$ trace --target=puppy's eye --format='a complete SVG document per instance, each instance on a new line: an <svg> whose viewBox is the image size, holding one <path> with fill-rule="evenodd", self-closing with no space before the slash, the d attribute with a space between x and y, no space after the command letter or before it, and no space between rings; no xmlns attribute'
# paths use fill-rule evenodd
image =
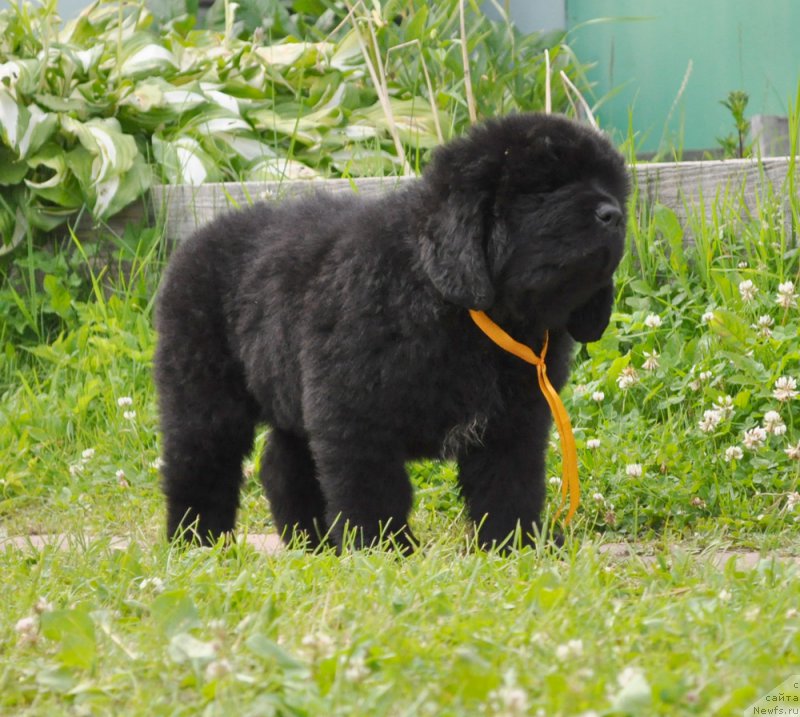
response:
<svg viewBox="0 0 800 717"><path fill-rule="evenodd" d="M609 227L617 227L621 223L622 217L622 213L616 202L606 202L599 203L595 209L595 216L598 222Z"/></svg>

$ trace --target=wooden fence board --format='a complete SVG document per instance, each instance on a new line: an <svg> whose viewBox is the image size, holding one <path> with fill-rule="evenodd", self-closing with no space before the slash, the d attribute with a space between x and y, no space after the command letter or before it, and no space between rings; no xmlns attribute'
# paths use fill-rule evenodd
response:
<svg viewBox="0 0 800 717"><path fill-rule="evenodd" d="M642 202L651 205L657 202L672 208L684 224L692 213L702 208L708 217L715 202L741 198L749 211L755 211L766 192L771 191L777 196L788 196L787 176L792 167L796 179L795 192L800 184L800 167L785 158L775 158L638 164L632 168L632 177ZM155 214L164 216L167 237L182 241L192 234L196 229L222 213L258 200L295 197L321 189L332 192L356 191L367 196L383 193L407 182L407 178L379 178L287 181L283 182L206 184L197 186L179 185L157 185L150 193Z"/></svg>

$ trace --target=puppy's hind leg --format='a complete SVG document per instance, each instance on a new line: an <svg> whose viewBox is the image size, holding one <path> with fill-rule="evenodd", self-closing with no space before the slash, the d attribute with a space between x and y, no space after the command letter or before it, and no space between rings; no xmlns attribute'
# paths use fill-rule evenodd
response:
<svg viewBox="0 0 800 717"><path fill-rule="evenodd" d="M155 377L158 390L162 432L163 486L167 501L167 531L170 538L179 537L189 528L202 543L212 543L223 534L232 531L238 506L244 456L251 449L259 407L247 390L242 368L230 354L221 324L212 313L189 312L173 313L162 303L155 363Z"/></svg>
<svg viewBox="0 0 800 717"><path fill-rule="evenodd" d="M294 535L304 538L309 549L313 550L321 544L327 530L325 519L325 500L316 477L316 468L306 440L291 433L274 427L269 433L261 464L261 481L270 504L276 527L284 542L288 544Z"/></svg>
<svg viewBox="0 0 800 717"><path fill-rule="evenodd" d="M217 385L194 383L189 391L185 385L175 390L162 388L163 486L167 501L167 531L170 538L178 537L187 529L191 529L202 543L212 544L223 534L233 531L242 479L242 460L252 445L255 422L254 413L248 409L247 400L241 403L227 392L224 380Z"/></svg>

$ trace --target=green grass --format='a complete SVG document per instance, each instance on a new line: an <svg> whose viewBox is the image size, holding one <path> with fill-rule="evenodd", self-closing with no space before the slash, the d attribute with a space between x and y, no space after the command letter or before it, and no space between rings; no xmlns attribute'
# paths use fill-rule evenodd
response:
<svg viewBox="0 0 800 717"><path fill-rule="evenodd" d="M160 234L150 229L132 230L101 248L72 242L49 253L33 246L4 270L0 302L0 530L7 535L65 532L75 539L65 550L0 550L4 592L0 614L0 714L515 715L735 715L800 669L798 568L792 563L766 559L750 570L711 560L718 549L754 549L768 555L796 555L799 461L786 453L800 442L797 399L775 397L777 379L799 376L798 308L784 282L797 280L800 263L789 217L798 217L798 200L782 211L783 194L765 192L757 211L744 214L735 194L718 197L707 221L697 214L689 222L695 244L685 249L675 216L664 207L634 212L629 232L632 248L619 270L616 312L603 340L580 350L565 399L577 436L584 500L563 552L526 550L507 558L475 550L456 494L453 465L425 461L410 467L418 498L412 520L424 549L406 560L383 552L310 556L291 549L270 557L245 546L174 550L163 539L163 504L158 489L156 411L151 377L153 298L164 260ZM240 529L252 533L269 529L268 509L252 477L244 490ZM621 540L634 542L645 557L614 557L599 546ZM112 536L130 537L128 547L113 547ZM549 471L559 472L559 454L552 450Z"/></svg>
<svg viewBox="0 0 800 717"><path fill-rule="evenodd" d="M603 557L591 542L573 543L562 558L526 551L512 558L476 553L448 535L407 560L376 553L310 556L293 550L271 558L247 548L177 551L141 540L124 550L113 550L102 540L84 548L27 557L11 550L0 557L6 584L18 586L8 595L1 635L4 658L0 674L0 706L4 714L251 714L356 715L580 714L592 709L608 714L734 714L791 674L798 655L796 570L766 562L753 571L720 570L683 552L670 557L660 551L654 564ZM34 615L41 598L50 603L30 633L13 631L19 617ZM512 709L522 702L531 710Z"/></svg>

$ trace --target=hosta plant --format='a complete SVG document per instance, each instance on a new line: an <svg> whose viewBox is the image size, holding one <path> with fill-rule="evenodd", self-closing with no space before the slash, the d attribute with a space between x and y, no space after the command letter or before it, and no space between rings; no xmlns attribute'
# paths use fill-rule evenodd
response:
<svg viewBox="0 0 800 717"><path fill-rule="evenodd" d="M303 36L286 35L273 42L262 25L249 34L233 3L221 3L221 30L200 29L192 15L161 16L157 24L143 0L96 0L71 22L60 22L54 0L39 5L22 1L0 12L0 252L8 252L31 232L51 230L85 207L98 220L106 219L142 195L154 181L195 184L206 182L397 174L418 170L433 146L469 124L457 0L430 5L424 1L372 3L330 9L311 22L280 25L305 31ZM563 71L577 81L582 71L560 36L523 36L509 24L486 21L475 2L467 2L465 38L479 115L489 115L544 106L544 49L549 46L553 74ZM561 83L554 83L554 109L568 108Z"/></svg>

